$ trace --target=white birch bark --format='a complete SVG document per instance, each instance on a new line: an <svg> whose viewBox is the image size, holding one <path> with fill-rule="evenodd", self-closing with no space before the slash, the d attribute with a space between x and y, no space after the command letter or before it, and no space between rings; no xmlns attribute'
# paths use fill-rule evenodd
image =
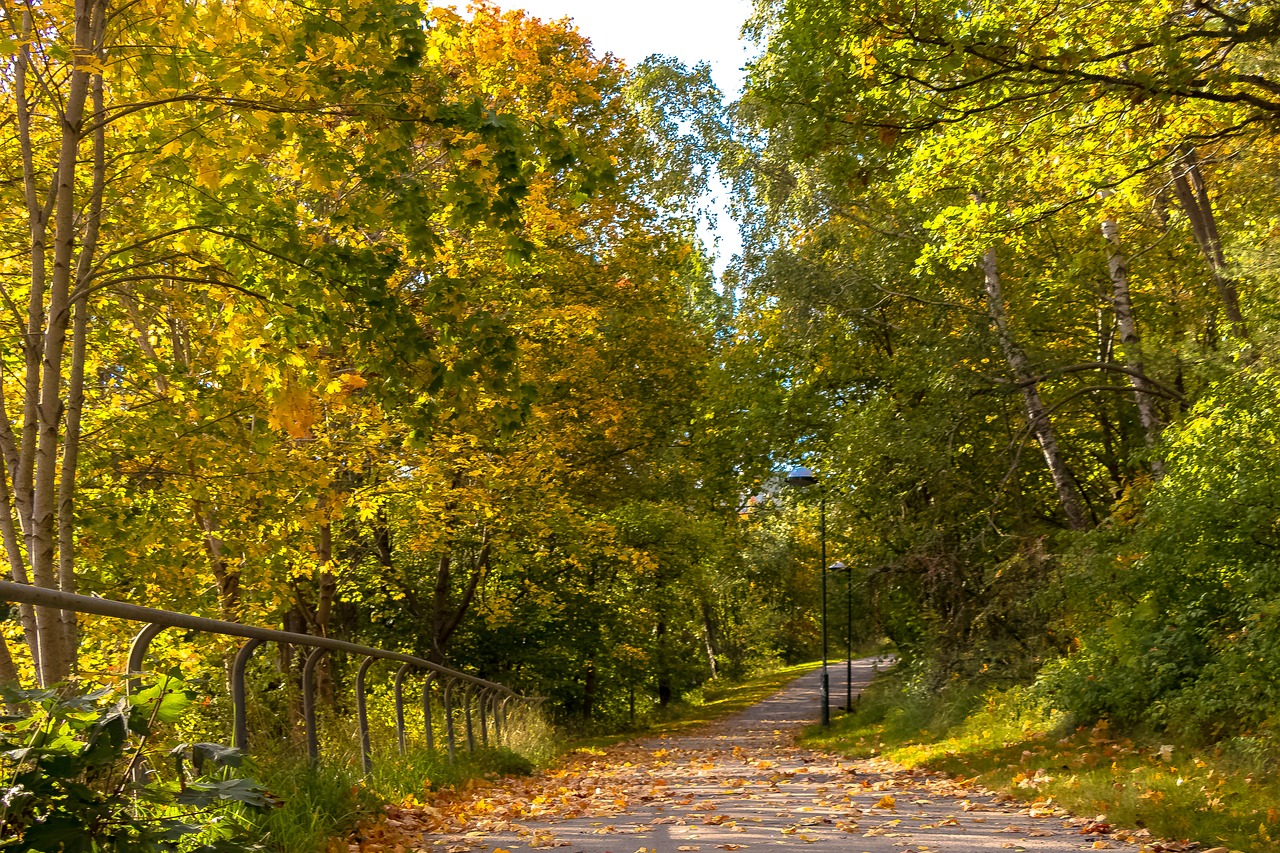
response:
<svg viewBox="0 0 1280 853"><path fill-rule="evenodd" d="M1127 258L1123 251L1118 222L1111 216L1102 220L1101 230L1108 244L1108 268L1113 290L1112 303L1120 333L1124 364L1130 371L1128 377L1133 390L1146 445L1153 450L1159 443L1162 427L1153 390L1146 376L1141 356L1141 340L1134 313L1129 282ZM1161 460L1154 457L1151 461L1152 473L1158 478L1164 473ZM1102 194L1104 199L1114 193L1109 190Z"/></svg>
<svg viewBox="0 0 1280 853"><path fill-rule="evenodd" d="M92 96L95 118L103 115L101 69L106 0L76 0L69 68L60 68L50 49L29 36L42 29L40 5L27 1L22 12L23 45L15 62L14 92L15 114L21 155L31 268L23 347L24 364L21 432L17 436L6 412L0 408L0 447L7 479L0 495L0 532L13 578L47 588L75 591L73 505L88 319L83 285L89 278L96 249L105 171L104 131L95 128L88 211L78 209L76 186L80 170L86 106ZM32 626L24 618L24 628L41 685L62 681L75 665L75 614L51 607L36 607ZM58 88L60 97L42 100L53 113L39 119L55 128L58 140L56 163L43 190L37 167L35 119L30 92ZM67 334L74 309L77 316L67 376Z"/></svg>
<svg viewBox="0 0 1280 853"><path fill-rule="evenodd" d="M1021 390L1029 425L1039 444L1070 527L1075 530L1087 529L1088 523L1076 483L1063 458L1048 411L1039 394L1035 375L1025 354L1013 338L1009 328L995 248L991 247L984 253L981 265L983 270L988 312L996 332L999 344L1016 382Z"/></svg>

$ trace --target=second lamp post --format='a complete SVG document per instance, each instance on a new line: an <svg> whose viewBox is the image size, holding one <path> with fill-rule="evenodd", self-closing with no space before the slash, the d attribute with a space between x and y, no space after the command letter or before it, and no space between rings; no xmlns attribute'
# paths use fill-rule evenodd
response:
<svg viewBox="0 0 1280 853"><path fill-rule="evenodd" d="M853 568L845 565L842 561L837 560L829 566L829 570L840 572L847 572L846 583L846 702L843 710L847 713L853 711L852 683L852 592Z"/></svg>
<svg viewBox="0 0 1280 853"><path fill-rule="evenodd" d="M819 485L820 504L821 590L822 662L821 689L821 725L830 726L830 688L827 664L828 635L827 628L827 585L826 581L827 569L825 497L825 489ZM810 469L797 465L789 473L786 479L788 485L799 487L811 486L819 481Z"/></svg>

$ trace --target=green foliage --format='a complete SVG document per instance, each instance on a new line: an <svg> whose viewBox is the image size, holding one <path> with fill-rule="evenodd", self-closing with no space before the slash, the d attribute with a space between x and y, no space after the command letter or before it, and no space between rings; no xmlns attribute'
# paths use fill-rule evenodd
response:
<svg viewBox="0 0 1280 853"><path fill-rule="evenodd" d="M1075 575L1066 580L1103 617L1086 628L1083 613L1069 618L1080 623L1081 648L1043 673L1038 684L1048 700L1084 721L1106 716L1118 725L1151 727L1193 740L1270 733L1280 718L1280 682L1269 663L1280 650L1280 566L1275 547L1280 511L1280 382L1275 369L1261 364L1213 385L1169 444L1167 475L1148 494L1142 516L1084 539L1075 550Z"/></svg>
<svg viewBox="0 0 1280 853"><path fill-rule="evenodd" d="M182 744L168 750L172 773L148 769L146 761L157 756L150 746L161 724L175 721L190 701L180 682L164 677L130 696L117 696L107 689L81 695L62 691L2 689L4 702L24 712L5 718L0 726L0 768L5 784L0 796L0 849L38 853L95 853L99 851L183 851L187 853L226 853L263 849L254 843L251 817L267 810L272 802L255 780L236 774L242 758L237 750L211 743Z"/></svg>
<svg viewBox="0 0 1280 853"><path fill-rule="evenodd" d="M901 655L904 683L873 722L900 739L922 729L941 738L962 720L1010 735L1010 726L1093 726L1185 744L1237 744L1243 762L1266 767L1280 731L1280 683L1271 664L1280 652L1280 379L1277 375L1276 167L1280 159L1270 117L1276 107L1249 92L1276 84L1274 3L1249 2L1173 10L1160 0L1108 5L1027 0L964 7L942 0L905 4L875 0L759 0L749 29L762 47L732 118L739 148L723 150L750 236L734 275L737 308L710 400L715 438L736 449L746 488L777 515L744 549L756 565L797 575L818 562L818 514L782 490L776 471L800 461L823 477L828 556L856 566L855 623L892 637ZM811 585L793 599L809 617L818 615ZM983 717L990 690L998 709Z"/></svg>

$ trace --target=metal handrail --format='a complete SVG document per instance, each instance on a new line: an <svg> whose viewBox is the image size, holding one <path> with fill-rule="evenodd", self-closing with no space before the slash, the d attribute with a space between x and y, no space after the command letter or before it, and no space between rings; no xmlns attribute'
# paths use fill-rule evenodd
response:
<svg viewBox="0 0 1280 853"><path fill-rule="evenodd" d="M133 638L128 659L128 675L133 676L143 673L143 662L150 642L165 628L182 628L199 632L245 638L234 659L231 676L234 745L243 751L249 750L246 711L245 670L253 651L265 641L312 647L304 665L303 695L308 752L313 761L319 758L314 696L314 668L325 651L341 651L364 657L356 681L358 720L363 765L367 773L372 768L370 739L364 692L365 674L374 660L394 660L402 663L395 680L397 741L403 752L405 741L402 680L408 666L427 671L429 677L423 686L423 706L428 748L434 750L429 692L431 685L445 679L444 696L449 760L454 761L455 740L450 693L455 682L466 683L468 746L474 750L471 722L470 694L477 689L482 696L489 691L504 695L504 699L529 700L503 685L439 665L423 658L329 638L253 626L18 583L0 580L0 600L81 612L148 624ZM495 732L501 726L495 709ZM480 701L480 713L484 715L484 701Z"/></svg>

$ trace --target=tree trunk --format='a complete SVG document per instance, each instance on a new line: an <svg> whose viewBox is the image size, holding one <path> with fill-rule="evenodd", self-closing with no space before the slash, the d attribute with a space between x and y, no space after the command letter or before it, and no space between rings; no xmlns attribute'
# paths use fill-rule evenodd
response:
<svg viewBox="0 0 1280 853"><path fill-rule="evenodd" d="M19 538L19 533L14 524L7 474L5 479L0 479L0 533L11 569L12 580L17 583L30 584ZM25 637L37 677L40 671L39 658L38 628L36 618L35 608L29 604L19 604L19 614ZM0 396L4 392L0 388Z"/></svg>
<svg viewBox="0 0 1280 853"><path fill-rule="evenodd" d="M590 721L593 715L596 689L597 675L594 660L590 658L586 663L584 678L583 721Z"/></svg>
<svg viewBox="0 0 1280 853"><path fill-rule="evenodd" d="M31 582L43 588L74 591L74 499L87 320L82 283L88 280L95 256L106 172L103 94L101 74L106 18L105 0L76 0L73 37L68 57L58 55L38 37L44 25L35 20L41 6L28 2L22 12L23 43L14 62L13 93L29 239L30 282L23 343L24 371L21 435L16 435L7 413L0 412L0 443L8 479L0 527L14 580L26 580L28 562ZM49 685L65 679L75 664L76 614L51 607L36 607L33 628L23 622L40 684ZM88 211L77 209L76 188L86 106L91 96L95 112ZM34 119L56 126L59 137L56 163L43 190L36 168ZM64 376L68 331L74 309L78 317L73 335L70 376ZM40 101L48 110L33 112L28 90L33 87L42 92ZM24 547L12 547L20 528ZM64 378L68 379L67 398L64 402ZM72 423L64 432L64 416ZM36 66L37 55L46 64Z"/></svg>
<svg viewBox="0 0 1280 853"><path fill-rule="evenodd" d="M18 671L13 659L5 637L0 634L0 686L8 686L16 688L21 686ZM4 707L7 713L14 715L20 713L20 706L15 703L5 703Z"/></svg>
<svg viewBox="0 0 1280 853"><path fill-rule="evenodd" d="M1153 451L1159 443L1162 427L1152 388L1145 374L1141 356L1141 341L1134 314L1129 283L1127 260L1122 248L1118 222L1109 216L1102 221L1101 229L1109 250L1108 267L1113 289L1112 303L1119 328L1125 366L1129 369L1129 381L1135 392L1135 398L1146 444ZM1157 479L1163 474L1162 460L1152 457L1150 470ZM1112 191L1105 191L1103 197L1111 195Z"/></svg>
<svg viewBox="0 0 1280 853"><path fill-rule="evenodd" d="M88 289L100 231L106 170L105 155L105 108L102 76L96 75L92 79L93 124L93 178L89 209L77 266L73 304L71 369L68 385L66 419L61 471L58 483L58 577L61 590L74 595L78 590L75 574L75 495L83 406L88 324ZM65 641L72 654L73 665L78 644L77 613L65 609L62 613ZM99 61L104 59L100 33L94 37Z"/></svg>
<svg viewBox="0 0 1280 853"><path fill-rule="evenodd" d="M666 651L666 640L667 626L664 618L660 617L657 623L655 632L657 649L657 686L659 705L664 708L668 706L673 696L673 692Z"/></svg>
<svg viewBox="0 0 1280 853"><path fill-rule="evenodd" d="M451 568L453 561L447 553L441 556L437 573L433 613L433 653L439 656L439 662L443 662L448 641L460 625L470 607L480 583L488 568L492 550L492 543L486 530L479 552L473 561L462 593L456 605L451 604Z"/></svg>
<svg viewBox="0 0 1280 853"><path fill-rule="evenodd" d="M714 617L710 606L704 598L700 603L703 618L704 636L704 643L709 665L711 677L714 678L718 676L717 656L718 652L715 639L716 629Z"/></svg>
<svg viewBox="0 0 1280 853"><path fill-rule="evenodd" d="M329 627L336 595L336 579L332 570L332 526L327 522L320 527L317 545L317 561L320 567L318 581L317 602L315 614L316 635L323 637L329 637ZM325 655L320 661L318 667L317 692L322 702L334 706L336 702L332 662L332 655Z"/></svg>
<svg viewBox="0 0 1280 853"><path fill-rule="evenodd" d="M194 512L196 519L204 534L204 544L216 582L222 618L227 621L239 622L240 586L240 569L230 564L225 553L224 542L218 535L219 525L212 512L206 509L202 501L197 500L194 504Z"/></svg>
<svg viewBox="0 0 1280 853"><path fill-rule="evenodd" d="M1088 526L1077 485L1066 464L1057 442L1056 435L1045 406L1038 392L1037 382L1026 355L1016 343L1010 333L999 274L996 252L993 246L983 256L982 265L988 310L1001 348L1014 378L1022 392L1025 410L1031 430L1037 438L1070 527L1074 530L1085 530Z"/></svg>
<svg viewBox="0 0 1280 853"><path fill-rule="evenodd" d="M1225 311L1231 335L1237 339L1248 340L1248 332L1239 303L1238 290L1226 263L1215 217L1195 148L1187 145L1173 168L1173 187L1175 194L1188 217L1196 242L1209 265L1214 284Z"/></svg>
<svg viewBox="0 0 1280 853"><path fill-rule="evenodd" d="M55 559L57 543L57 480L64 409L62 385L77 229L75 199L76 176L84 115L91 82L90 70L99 53L95 35L95 10L101 15L100 5L86 0L76 0L74 41L67 93L61 117L62 130L55 181L53 263L40 357L39 388L25 390L38 395L37 412L38 425L32 482L31 523L28 533L29 553L35 585L56 590L61 586ZM41 681L45 686L63 680L70 673L75 651L69 647L62 610L38 607L36 611L40 647Z"/></svg>

